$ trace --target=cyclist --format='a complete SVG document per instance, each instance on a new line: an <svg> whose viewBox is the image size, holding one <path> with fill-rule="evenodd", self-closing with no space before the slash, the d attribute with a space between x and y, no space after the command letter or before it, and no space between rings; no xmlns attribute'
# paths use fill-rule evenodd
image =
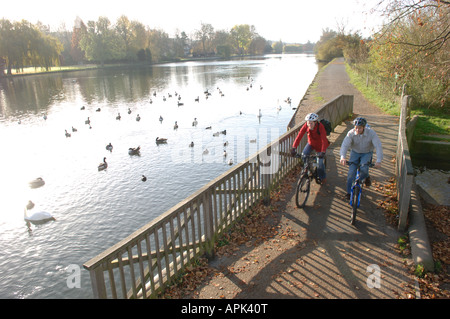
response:
<svg viewBox="0 0 450 319"><path fill-rule="evenodd" d="M376 149L377 160L375 164L377 168L381 167L381 163L383 156L382 144L375 131L368 126L365 118L359 117L353 121L354 127L347 134L342 143L340 151L340 163L345 166L347 162L345 158L348 150L351 149L349 162L353 163L349 167L347 179L346 191L347 191L346 197L349 199L352 185L356 176L357 169L357 165L361 163L360 170L361 181L365 179L365 185L369 187L371 183L369 173L369 168L368 164L371 163L373 154L373 149Z"/></svg>
<svg viewBox="0 0 450 319"><path fill-rule="evenodd" d="M291 151L292 156L295 156L297 147L299 146L300 142L306 132L307 134L307 143L302 152L302 158L304 163L306 163L306 156L310 154L313 149L317 152L317 156L319 157L318 166L318 176L321 181L322 185L326 183L326 175L324 163L324 158L326 150L330 144L327 138L325 127L319 121L319 116L314 113L308 113L305 118L306 123L303 125L294 141Z"/></svg>

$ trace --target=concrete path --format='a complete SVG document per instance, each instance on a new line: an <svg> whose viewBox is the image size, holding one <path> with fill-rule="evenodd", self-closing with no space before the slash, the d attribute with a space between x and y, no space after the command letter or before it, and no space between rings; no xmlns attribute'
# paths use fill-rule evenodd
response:
<svg viewBox="0 0 450 319"><path fill-rule="evenodd" d="M398 133L398 121L396 117L386 115L366 101L350 83L342 60L336 60L319 73L315 81L315 88L310 90L301 104L297 113L300 120L308 113L341 94L350 94L355 96L354 113L366 117L369 123L379 136L383 144L384 160L380 169L371 169L372 187L364 189L362 202L355 226L350 225L351 208L344 197L347 168L339 164L339 152L342 141L352 125L350 121L338 126L329 138L332 143L327 152L327 184L322 187L313 183L310 197L304 210L295 206L296 175L286 181L287 192L284 201L274 205L269 223L277 235L267 239L249 242L236 248L234 253L215 258L210 264L215 270L205 283L192 294L190 298L335 298L341 299L356 298L373 298L386 299L405 298L405 290L412 280L406 268L404 259L396 249L397 240L402 234L386 222L383 212L376 203L384 199L380 190L394 174L394 158Z"/></svg>

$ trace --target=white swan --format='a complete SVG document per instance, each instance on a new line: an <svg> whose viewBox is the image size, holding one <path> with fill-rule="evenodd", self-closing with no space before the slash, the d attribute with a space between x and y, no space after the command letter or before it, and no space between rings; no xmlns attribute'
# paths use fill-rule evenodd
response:
<svg viewBox="0 0 450 319"><path fill-rule="evenodd" d="M45 181L40 177L37 178L29 182L29 186L32 188L37 188L43 186L45 183Z"/></svg>
<svg viewBox="0 0 450 319"><path fill-rule="evenodd" d="M42 224L52 220L56 220L50 213L43 211L41 211L34 213L30 216L28 215L27 210L25 207L24 212L24 219L27 223L28 222L35 224Z"/></svg>

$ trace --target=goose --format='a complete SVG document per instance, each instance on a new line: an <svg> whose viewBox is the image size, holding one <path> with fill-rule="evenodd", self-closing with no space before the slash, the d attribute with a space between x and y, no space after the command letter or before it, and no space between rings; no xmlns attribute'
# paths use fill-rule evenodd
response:
<svg viewBox="0 0 450 319"><path fill-rule="evenodd" d="M203 152L203 155L207 155L209 152L210 151L206 148Z"/></svg>
<svg viewBox="0 0 450 319"><path fill-rule="evenodd" d="M204 129L208 129L207 130L209 129L213 129L211 128L213 127L209 126Z"/></svg>
<svg viewBox="0 0 450 319"><path fill-rule="evenodd" d="M153 102L151 98L150 97L149 103L152 104Z"/></svg>
<svg viewBox="0 0 450 319"><path fill-rule="evenodd" d="M159 121L162 122L163 120L163 118L160 114Z"/></svg>
<svg viewBox="0 0 450 319"><path fill-rule="evenodd" d="M222 130L224 131L220 131L221 134L226 135L227 131L226 133L226 130Z"/></svg>
<svg viewBox="0 0 450 319"><path fill-rule="evenodd" d="M192 126L197 126L198 123L197 118L194 118L194 121L192 122Z"/></svg>
<svg viewBox="0 0 450 319"><path fill-rule="evenodd" d="M128 108L128 114L132 114L130 113L132 112L130 108Z"/></svg>
<svg viewBox="0 0 450 319"><path fill-rule="evenodd" d="M228 142L227 140L226 142L224 142L223 146L226 147L227 147L229 143Z"/></svg>
<svg viewBox="0 0 450 319"><path fill-rule="evenodd" d="M25 208L24 211L24 220L27 222L34 224L42 224L52 220L57 220L49 213L44 211L40 211L35 213L33 213L30 217L27 212L27 208Z"/></svg>
<svg viewBox="0 0 450 319"><path fill-rule="evenodd" d="M158 144L162 143L166 143L167 142L167 138L161 138L157 137L156 139L156 143Z"/></svg>
<svg viewBox="0 0 450 319"><path fill-rule="evenodd" d="M147 181L147 179L145 175L142 175L141 181L142 180L143 182Z"/></svg>
<svg viewBox="0 0 450 319"><path fill-rule="evenodd" d="M101 110L102 109L98 108L97 107L96 112L100 112Z"/></svg>
<svg viewBox="0 0 450 319"><path fill-rule="evenodd" d="M121 116L119 112L117 116L116 115L116 120L121 120Z"/></svg>
<svg viewBox="0 0 450 319"><path fill-rule="evenodd" d="M43 116L43 119L46 120L47 120L47 116L46 112Z"/></svg>
<svg viewBox="0 0 450 319"><path fill-rule="evenodd" d="M85 106L83 106L79 109L81 110L85 110Z"/></svg>
<svg viewBox="0 0 450 319"><path fill-rule="evenodd" d="M176 120L175 122L174 127L175 130L178 129L178 125Z"/></svg>
<svg viewBox="0 0 450 319"><path fill-rule="evenodd" d="M166 101L166 97L164 95L163 97L163 101Z"/></svg>
<svg viewBox="0 0 450 319"><path fill-rule="evenodd" d="M42 186L45 185L45 181L40 177L39 177L35 179L30 181L29 184L30 188L37 188Z"/></svg>
<svg viewBox="0 0 450 319"><path fill-rule="evenodd" d="M179 102L177 102L177 106L183 106L184 104L185 103Z"/></svg>
<svg viewBox="0 0 450 319"><path fill-rule="evenodd" d="M195 97L195 102L199 102L199 97L198 95L196 99Z"/></svg>
<svg viewBox="0 0 450 319"><path fill-rule="evenodd" d="M71 137L71 134L66 131L68 130L65 130L65 136L67 137Z"/></svg>
<svg viewBox="0 0 450 319"><path fill-rule="evenodd" d="M226 150L224 150L223 155L223 157L227 157L227 153Z"/></svg>
<svg viewBox="0 0 450 319"><path fill-rule="evenodd" d="M213 136L217 137L218 136L220 135L220 132L216 132L212 134L214 135Z"/></svg>
<svg viewBox="0 0 450 319"><path fill-rule="evenodd" d="M90 124L90 119L89 116L85 122L85 124Z"/></svg>
<svg viewBox="0 0 450 319"><path fill-rule="evenodd" d="M136 118L136 121L140 121L141 118L139 114L138 114Z"/></svg>
<svg viewBox="0 0 450 319"><path fill-rule="evenodd" d="M111 143L110 143L106 146L106 150L110 151L111 153L113 148L113 147Z"/></svg>
<svg viewBox="0 0 450 319"><path fill-rule="evenodd" d="M77 129L72 126L72 132L77 132Z"/></svg>
<svg viewBox="0 0 450 319"><path fill-rule="evenodd" d="M256 139L252 139L248 142L252 143L256 143Z"/></svg>
<svg viewBox="0 0 450 319"><path fill-rule="evenodd" d="M100 163L98 166L98 171L105 170L108 166L107 162L106 161L106 157L104 157L103 162L104 163Z"/></svg>
<svg viewBox="0 0 450 319"><path fill-rule="evenodd" d="M129 148L128 153L130 155L138 155L140 152L140 146L136 147L138 148Z"/></svg>
<svg viewBox="0 0 450 319"><path fill-rule="evenodd" d="M189 147L194 147L194 142L192 141L189 145Z"/></svg>

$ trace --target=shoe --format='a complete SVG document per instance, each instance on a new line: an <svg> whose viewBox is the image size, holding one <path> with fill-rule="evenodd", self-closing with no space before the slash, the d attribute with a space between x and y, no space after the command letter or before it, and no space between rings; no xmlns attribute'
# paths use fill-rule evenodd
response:
<svg viewBox="0 0 450 319"><path fill-rule="evenodd" d="M345 196L346 199L349 200L350 200L350 195L351 197L350 193L347 193Z"/></svg>
<svg viewBox="0 0 450 319"><path fill-rule="evenodd" d="M327 180L326 178L325 178L321 180L321 185L325 185Z"/></svg>
<svg viewBox="0 0 450 319"><path fill-rule="evenodd" d="M370 187L371 185L371 180L369 175L365 180L365 185L366 187Z"/></svg>

